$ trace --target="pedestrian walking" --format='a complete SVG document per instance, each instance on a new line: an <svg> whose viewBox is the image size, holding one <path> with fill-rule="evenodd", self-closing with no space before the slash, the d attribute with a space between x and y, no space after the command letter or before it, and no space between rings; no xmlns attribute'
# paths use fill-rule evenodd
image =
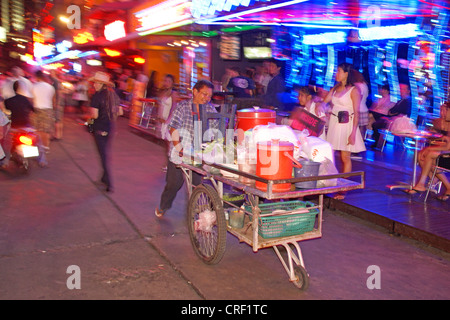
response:
<svg viewBox="0 0 450 320"><path fill-rule="evenodd" d="M82 77L77 83L75 86L74 91L72 98L76 103L76 106L78 110L78 113L83 114L83 107L88 101L88 85L85 80Z"/></svg>
<svg viewBox="0 0 450 320"><path fill-rule="evenodd" d="M182 170L175 165L183 160L183 156L191 156L194 143L194 123L195 119L203 120L200 117L201 113L199 108L205 108L208 113L218 112L210 103L211 98L214 87L212 83L206 80L200 80L194 86L192 91L193 95L192 99L184 100L178 103L174 111L169 124L169 130L171 137L169 152L169 158L166 175L166 184L161 196L160 205L155 210L155 216L162 217L172 206L172 204L179 190L182 186L184 182ZM192 181L195 186L201 183L201 176L193 172ZM211 129L217 129L217 121L210 121Z"/></svg>
<svg viewBox="0 0 450 320"><path fill-rule="evenodd" d="M36 129L44 147L45 152L49 152L50 148L50 138L53 133L55 120L54 113L54 108L56 105L56 100L55 89L52 85L48 83L45 75L40 69L35 73L36 81L33 85L32 94L33 92L33 102L35 111L32 118L32 126Z"/></svg>
<svg viewBox="0 0 450 320"><path fill-rule="evenodd" d="M114 123L118 116L122 114L122 110L120 104L120 99L113 88L114 84L110 81L110 77L107 73L101 72L96 72L93 78L88 79L93 82L95 92L91 100L91 116L93 120L93 132L94 138L99 154L103 171L100 181L106 188L106 192L113 192L113 187L110 172L110 164L109 153L113 131L114 131Z"/></svg>
<svg viewBox="0 0 450 320"><path fill-rule="evenodd" d="M22 95L30 99L34 98L33 97L32 90L32 84L30 80L24 77L24 72L19 66L14 66L11 70L11 77L8 77L4 82L2 86L2 96L5 100L15 95L15 92L13 88L13 83L19 80L18 92Z"/></svg>
<svg viewBox="0 0 450 320"><path fill-rule="evenodd" d="M63 128L64 106L64 98L62 90L62 85L58 75L57 71L53 69L50 72L50 77L51 83L55 89L55 97L56 95L55 102L54 110L55 116L55 122L54 139L58 140L62 139L63 133Z"/></svg>

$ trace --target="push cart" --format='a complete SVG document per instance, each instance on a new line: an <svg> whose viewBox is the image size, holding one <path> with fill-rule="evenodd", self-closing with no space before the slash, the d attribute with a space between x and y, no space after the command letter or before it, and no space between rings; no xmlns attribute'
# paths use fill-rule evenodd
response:
<svg viewBox="0 0 450 320"><path fill-rule="evenodd" d="M252 247L254 252L264 248L272 247L288 275L290 281L301 290L306 290L309 285L309 278L298 242L322 237L322 219L324 194L340 192L364 188L364 172L356 172L323 176L294 178L281 180L268 180L255 175L237 170L225 164L196 165L183 163L179 165L183 172L189 195L187 218L190 238L194 250L203 262L207 264L218 264L225 253L227 231ZM287 192L272 192L273 184L302 182L311 180L334 181L328 187L309 189L292 189ZM245 195L247 204L240 206L231 201L224 200L224 184L229 186ZM239 214L244 216L243 224L238 226L231 224L231 210L224 211L224 204ZM192 172L200 173L204 181L210 181L196 186L192 185ZM267 190L263 191L255 187L255 181L259 181L267 184ZM318 196L318 203L307 201L299 201L306 196ZM247 178L245 182L238 177Z"/></svg>

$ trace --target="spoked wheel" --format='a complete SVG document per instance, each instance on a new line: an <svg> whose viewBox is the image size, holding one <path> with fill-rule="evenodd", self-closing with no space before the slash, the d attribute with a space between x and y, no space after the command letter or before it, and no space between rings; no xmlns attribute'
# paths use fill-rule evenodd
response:
<svg viewBox="0 0 450 320"><path fill-rule="evenodd" d="M306 270L306 269L299 265L294 267L294 274L296 275L297 279L298 280L293 281L293 284L298 288L303 291L307 290L309 286L309 276Z"/></svg>
<svg viewBox="0 0 450 320"><path fill-rule="evenodd" d="M195 252L202 260L205 264L217 264L222 258L224 254L226 245L226 222L222 202L217 192L210 185L202 185L196 186L190 197L187 216L190 239Z"/></svg>

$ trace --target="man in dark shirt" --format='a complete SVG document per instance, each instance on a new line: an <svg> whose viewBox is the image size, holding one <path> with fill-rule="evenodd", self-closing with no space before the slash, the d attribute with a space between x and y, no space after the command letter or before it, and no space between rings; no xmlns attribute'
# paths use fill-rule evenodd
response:
<svg viewBox="0 0 450 320"><path fill-rule="evenodd" d="M406 115L407 117L411 117L411 111L412 103L410 93L410 89L409 85L405 84L400 84L400 92L401 98L389 111L387 115L377 120L372 126L373 131L372 138L374 141L373 145L370 147L374 148L377 146L380 135L379 130L387 128L390 122L394 121L396 116L402 116Z"/></svg>
<svg viewBox="0 0 450 320"><path fill-rule="evenodd" d="M232 90L233 93L235 93L235 98L250 98L253 94L254 89L255 91L255 84L253 80L245 76L241 75L239 67L230 67L232 77L229 81L227 88Z"/></svg>
<svg viewBox="0 0 450 320"><path fill-rule="evenodd" d="M13 85L14 93L15 91L15 96L9 98L4 101L5 108L11 111L11 127L14 128L27 127L31 127L30 120L30 113L34 111L33 106L28 98L18 93L19 83L17 80Z"/></svg>
<svg viewBox="0 0 450 320"><path fill-rule="evenodd" d="M283 109L283 104L281 100L281 96L285 91L285 83L284 79L280 73L282 62L279 60L273 59L268 63L269 70L269 74L273 77L268 84L267 87L266 93L264 97L264 106L276 108Z"/></svg>

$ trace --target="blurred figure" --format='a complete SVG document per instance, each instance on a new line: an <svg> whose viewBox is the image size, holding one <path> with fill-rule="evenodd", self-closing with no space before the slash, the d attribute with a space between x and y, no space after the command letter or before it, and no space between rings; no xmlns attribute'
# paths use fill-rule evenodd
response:
<svg viewBox="0 0 450 320"><path fill-rule="evenodd" d="M18 80L19 82L18 92L22 95L30 99L34 98L33 97L32 90L32 85L31 81L24 77L24 71L20 67L16 66L11 69L11 77L8 77L4 82L2 89L2 95L5 100L15 95L13 87L13 83Z"/></svg>
<svg viewBox="0 0 450 320"><path fill-rule="evenodd" d="M362 73L354 69L353 70L354 74L353 75L355 81L354 85L359 89L361 97L359 112L359 126L362 137L365 137L366 130L369 123L369 111L367 105L367 100L369 92L369 89Z"/></svg>
<svg viewBox="0 0 450 320"><path fill-rule="evenodd" d="M269 83L272 77L269 75L268 71L267 62L263 62L262 66L257 66L256 69L254 78L256 89L256 95L259 96L263 96L266 92L268 83Z"/></svg>
<svg viewBox="0 0 450 320"><path fill-rule="evenodd" d="M415 186L410 190L408 189L404 191L411 195L426 191L426 182L431 173L437 158L441 153L450 151L450 103L446 103L440 106L440 118L433 120L433 131L441 133L444 135L442 141L426 147L419 152L418 157L418 161L421 168L421 174ZM436 177L441 180L445 188L444 194L437 198L442 201L447 201L450 197L450 183L444 173L446 172L436 173Z"/></svg>
<svg viewBox="0 0 450 320"><path fill-rule="evenodd" d="M3 167L3 162L6 158L6 149L7 145L6 144L6 140L10 126L10 121L7 115L7 111L4 106L3 98L0 97L0 167Z"/></svg>
<svg viewBox="0 0 450 320"><path fill-rule="evenodd" d="M174 76L170 74L166 74L163 79L159 93L158 97L159 99L158 117L161 124L161 137L165 140L167 139L168 131L168 123L175 107L179 100L179 97L177 93L174 89L175 80Z"/></svg>
<svg viewBox="0 0 450 320"><path fill-rule="evenodd" d="M157 80L158 82L157 76L158 78L158 72L154 70L154 71L151 72L149 79L147 83L146 93L145 97L148 98L154 98L158 96L158 89L159 91L158 84Z"/></svg>
<svg viewBox="0 0 450 320"><path fill-rule="evenodd" d="M55 89L52 85L48 83L43 72L39 70L35 73L36 81L33 85L33 94L34 98L33 101L35 112L34 116L32 119L32 124L37 131L46 152L49 152L51 135L54 130L54 109L56 105L56 98Z"/></svg>
<svg viewBox="0 0 450 320"><path fill-rule="evenodd" d="M400 84L400 91L401 99L389 110L387 115L380 118L372 124L373 133L372 138L374 142L371 147L374 148L377 146L380 135L379 130L389 127L387 126L398 117L406 116L410 118L412 103L410 93L410 88L408 84Z"/></svg>
<svg viewBox="0 0 450 320"><path fill-rule="evenodd" d="M32 127L31 114L36 111L32 104L28 98L18 93L19 83L17 80L13 85L13 90L14 88L16 94L12 97L5 100L5 108L10 111L11 129L27 128ZM38 142L39 153L38 164L42 167L47 166L45 151L43 146L41 138ZM10 154L12 146L12 136L8 134L7 138L6 143L7 156L3 164L3 168L8 166Z"/></svg>
<svg viewBox="0 0 450 320"><path fill-rule="evenodd" d="M120 104L120 99L113 88L114 84L110 80L110 76L104 72L96 72L94 76L89 80L93 82L95 92L91 100L91 116L94 120L93 125L94 132L93 133L95 142L99 153L103 171L100 181L106 188L107 193L113 191L112 181L110 173L109 158L109 153L111 141L114 129L114 123L118 116L122 114L122 110Z"/></svg>
<svg viewBox="0 0 450 320"><path fill-rule="evenodd" d="M241 74L239 67L230 67L230 73L231 77L228 83L227 88L236 95L233 96L236 98L248 98L252 97L255 87L254 81L250 78Z"/></svg>
<svg viewBox="0 0 450 320"><path fill-rule="evenodd" d="M225 91L228 86L229 82L232 77L232 71L230 67L227 67L225 70L225 74L223 75L221 80L222 84L222 89Z"/></svg>
<svg viewBox="0 0 450 320"><path fill-rule="evenodd" d="M372 104L369 111L369 128L371 129L373 123L383 116L389 115L388 114L389 110L395 105L395 103L391 101L389 85L388 86L387 84L382 86L379 90L379 94L381 95L381 98L374 102Z"/></svg>
<svg viewBox="0 0 450 320"><path fill-rule="evenodd" d="M282 61L273 59L268 63L268 72L272 78L268 84L266 92L264 98L264 106L269 107L283 109L282 95L285 91L285 83L284 79L281 74Z"/></svg>
<svg viewBox="0 0 450 320"><path fill-rule="evenodd" d="M297 89L298 93L298 100L301 107L300 108L304 108L308 112L314 115L322 120L326 123L326 115L320 102L315 99L314 91L309 88L308 86L304 86ZM291 115L291 119L295 122L297 111L299 109L295 109ZM322 139L326 140L325 129L317 136ZM290 125L295 129L295 124Z"/></svg>
<svg viewBox="0 0 450 320"><path fill-rule="evenodd" d="M77 109L78 109L78 113L83 113L83 108L88 101L88 85L85 79L84 78L80 78L76 84L74 88L73 99L75 101Z"/></svg>
<svg viewBox="0 0 450 320"><path fill-rule="evenodd" d="M51 83L55 89L55 104L54 108L55 114L55 126L54 139L58 140L62 139L63 133L63 128L64 106L64 98L63 93L62 84L58 76L58 71L54 69L50 71L50 77Z"/></svg>

